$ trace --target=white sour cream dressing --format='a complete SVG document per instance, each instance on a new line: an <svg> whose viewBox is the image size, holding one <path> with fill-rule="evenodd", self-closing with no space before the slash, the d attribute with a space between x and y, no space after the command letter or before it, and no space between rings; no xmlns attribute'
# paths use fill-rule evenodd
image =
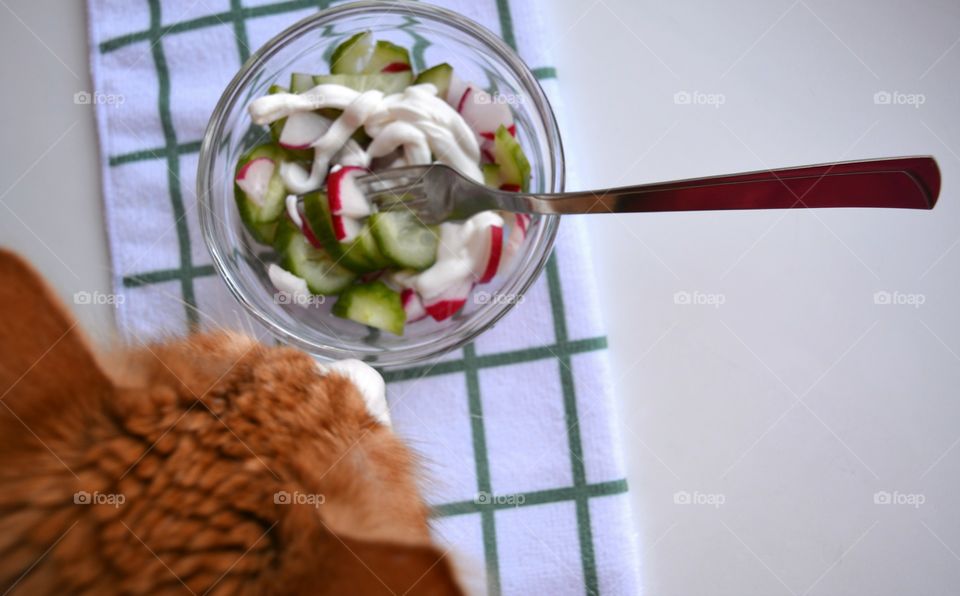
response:
<svg viewBox="0 0 960 596"><path fill-rule="evenodd" d="M264 96L253 101L248 109L254 124L265 125L293 114L327 108L341 109L342 113L325 132L310 144L314 151L314 158L310 172L297 163L281 164L281 176L289 191L300 194L314 191L321 187L332 162L368 167L373 158L386 155L402 147L406 165L429 164L432 154L439 162L454 168L480 183L484 179L479 166L480 148L475 134L459 113L436 94L436 87L430 84L415 85L385 97L381 91L369 90L361 93L347 87L335 84L322 84L299 94L281 93ZM361 126L373 140L366 152L350 138Z"/></svg>

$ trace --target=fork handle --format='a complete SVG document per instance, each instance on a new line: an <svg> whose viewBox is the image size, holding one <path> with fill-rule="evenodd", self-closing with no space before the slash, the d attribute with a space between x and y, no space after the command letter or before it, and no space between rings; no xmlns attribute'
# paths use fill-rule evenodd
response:
<svg viewBox="0 0 960 596"><path fill-rule="evenodd" d="M564 214L683 211L847 207L863 207L932 209L940 192L940 173L936 162L932 157L920 156L831 163L640 185L600 190L518 197L518 210L546 214Z"/></svg>

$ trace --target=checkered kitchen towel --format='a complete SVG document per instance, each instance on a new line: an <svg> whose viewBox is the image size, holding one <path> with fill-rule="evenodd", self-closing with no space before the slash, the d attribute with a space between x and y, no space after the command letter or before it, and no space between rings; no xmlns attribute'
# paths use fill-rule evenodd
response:
<svg viewBox="0 0 960 596"><path fill-rule="evenodd" d="M432 482L429 497L437 512L436 535L485 569L490 594L635 594L638 590L638 566L622 458L617 446L605 340L591 277L589 252L579 222L564 220L556 253L525 301L494 329L471 345L433 364L388 373L389 397L396 429L425 459ZM89 0L92 67L102 153L105 206L117 289L125 298L118 310L119 326L129 337L143 339L208 323L206 316L227 325L242 324L235 304L213 269L199 232L194 188L200 139L220 92L253 50L290 24L326 6L329 0ZM447 0L448 6L492 28L519 51L554 98L557 78L540 47L549 37L540 18L549 9L538 2L499 0Z"/></svg>

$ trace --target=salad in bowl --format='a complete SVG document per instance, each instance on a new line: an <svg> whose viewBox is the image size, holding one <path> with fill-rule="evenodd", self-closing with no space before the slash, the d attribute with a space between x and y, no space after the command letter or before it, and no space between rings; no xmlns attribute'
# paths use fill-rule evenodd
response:
<svg viewBox="0 0 960 596"><path fill-rule="evenodd" d="M235 181L236 206L251 235L260 243L274 247L281 262L268 264L268 278L289 303L305 307L315 304L314 296L336 296L332 314L400 336L406 326L429 317L440 322L460 312L474 287L487 283L513 258L524 239L530 216L486 211L461 222L423 223L412 210L378 211L354 180L390 168L443 163L476 180L503 190L528 190L531 165L515 137L517 128L510 107L476 84L460 79L452 66L444 62L415 74L408 50L363 30L343 42L331 53L329 74L292 73L287 87L276 84L247 106L253 123L270 128L270 140L253 148L237 161Z"/></svg>
<svg viewBox="0 0 960 596"><path fill-rule="evenodd" d="M563 153L553 113L533 73L503 41L463 16L428 4L367 1L345 4L316 13L277 35L254 53L226 89L212 117L200 151L197 189L201 228L215 268L237 301L278 339L325 359L358 358L388 368L416 363L446 354L484 332L522 301L548 259L558 227L557 217L488 211L462 220L424 223L395 194L392 207L380 210L384 192L364 195L384 172L412 166L411 171L442 163L469 178L505 191L557 192L563 190Z"/></svg>

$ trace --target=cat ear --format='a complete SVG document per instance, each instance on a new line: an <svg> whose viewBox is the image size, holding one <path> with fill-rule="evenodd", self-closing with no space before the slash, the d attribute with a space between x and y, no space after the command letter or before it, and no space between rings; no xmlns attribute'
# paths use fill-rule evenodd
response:
<svg viewBox="0 0 960 596"><path fill-rule="evenodd" d="M318 511L313 506L292 504L284 507L284 518L279 529L285 549L281 561L281 568L275 570L276 576L283 584L287 593L388 595L407 594L425 596L459 596L465 593L455 578L453 563L446 554L430 544L418 542L404 543L390 540L362 539L333 531L322 519ZM323 562L316 565L316 556Z"/></svg>
<svg viewBox="0 0 960 596"><path fill-rule="evenodd" d="M329 587L331 594L359 593L364 594L415 594L425 596L443 596L462 595L463 591L455 579L450 561L443 552L430 545L410 545L381 542L368 542L341 537L340 549L336 552L337 564L343 572L335 575Z"/></svg>
<svg viewBox="0 0 960 596"><path fill-rule="evenodd" d="M16 254L0 248L0 399L7 408L0 408L0 413L6 414L5 409L10 409L20 417L27 411L52 409L56 403L55 396L66 396L78 399L82 395L90 395L98 389L106 389L110 384L95 359L75 320L33 269Z"/></svg>

